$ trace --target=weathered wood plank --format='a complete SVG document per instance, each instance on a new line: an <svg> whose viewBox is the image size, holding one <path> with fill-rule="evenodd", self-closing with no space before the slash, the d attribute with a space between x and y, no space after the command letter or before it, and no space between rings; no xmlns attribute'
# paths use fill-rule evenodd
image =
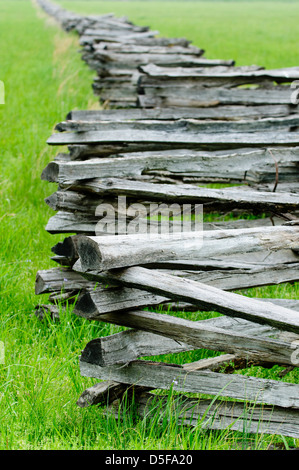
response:
<svg viewBox="0 0 299 470"><path fill-rule="evenodd" d="M168 150L122 153L118 153L105 158L97 155L97 148L88 150L84 147L76 149L74 162L72 153L69 160L58 153L56 160L49 163L43 171L40 178L69 186L87 178L93 183L99 183L99 189L107 187L105 197L108 192L112 193L113 188L123 187L123 191L132 192L132 186L139 188L138 184L122 180L130 178L139 179L147 177L157 177L173 178L174 182L184 178L192 178L200 182L228 182L273 183L273 187L277 180L277 166L278 168L278 192L280 182L297 182L299 177L298 165L299 159L298 147L291 148L247 149L238 149L223 151L218 151L172 150ZM105 182L105 178L111 179ZM114 149L110 148L111 154Z"/></svg>
<svg viewBox="0 0 299 470"><path fill-rule="evenodd" d="M49 233L54 234L62 233L67 234L84 234L90 236L106 236L110 234L123 235L125 231L128 234L132 233L131 227L128 231L128 225L130 220L126 221L126 225L119 228L117 225L114 225L114 219L111 219L111 229L98 225L100 218L86 214L61 211L58 211L54 216L49 219L45 228ZM223 222L207 222L203 224L203 231L217 230L238 229L243 228L279 226L285 223L286 219L274 216L257 219L239 219ZM161 224L157 223L153 223L151 228L158 232L160 231ZM170 220L169 227L170 232L175 225ZM195 224L192 222L191 226L192 230L196 228ZM181 231L183 227L177 227L177 231ZM108 223L110 220L106 219Z"/></svg>
<svg viewBox="0 0 299 470"><path fill-rule="evenodd" d="M223 120L218 120L184 119L177 120L143 119L131 121L127 120L119 121L71 121L71 120L59 122L56 126L56 130L63 132L84 132L114 130L117 131L134 128L135 129L176 131L190 131L219 133L224 132L250 132L254 131L258 132L279 130L288 132L290 129L299 127L299 114L292 114L291 116L248 120L231 121Z"/></svg>
<svg viewBox="0 0 299 470"><path fill-rule="evenodd" d="M109 282L109 286L102 283L94 282L89 282L77 273L69 269L57 268L46 270L39 270L36 276L35 291L36 295L52 292L77 292L84 291L83 297L79 295L77 303L79 308L83 311L90 312L90 308L99 310L103 313L126 310L132 308L144 307L148 305L156 305L168 299L161 296L156 296L138 289L124 288Z"/></svg>
<svg viewBox="0 0 299 470"><path fill-rule="evenodd" d="M101 50L96 49L93 54L98 63L97 69L100 70L103 65L118 67L131 67L135 69L140 66L144 66L151 63L164 67L185 67L189 68L198 67L217 67L221 66L223 67L231 65L231 61L207 59L199 56L197 54L173 53L161 53L149 52L145 53L141 52L126 54L114 51Z"/></svg>
<svg viewBox="0 0 299 470"><path fill-rule="evenodd" d="M225 253L217 256L212 256L201 259L197 257L187 260L178 259L166 261L158 261L145 264L147 267L174 270L189 270L201 271L228 269L254 269L258 267L267 267L279 264L294 264L299 262L299 255L289 248L271 252L267 249L254 252L242 252L229 255ZM81 235L73 235L65 238L62 242L58 242L51 250L55 255L68 259L72 266L79 258L77 247L77 241ZM205 229L216 230L217 228L222 230L226 227L231 227L225 222L206 224L204 224ZM237 228L237 221L233 221L236 225L232 224L231 228Z"/></svg>
<svg viewBox="0 0 299 470"><path fill-rule="evenodd" d="M188 54L198 56L202 56L204 50L190 44L183 46L179 44L161 45L153 43L153 44L142 45L137 43L133 45L129 43L130 44L125 44L117 42L113 43L109 42L108 43L102 42L94 46L94 51L113 51L113 52L125 55L131 54L135 55L138 54L145 54L149 53L154 54ZM233 65L231 61L227 61L229 65Z"/></svg>
<svg viewBox="0 0 299 470"><path fill-rule="evenodd" d="M83 391L76 403L80 408L87 407L93 405L108 405L123 396L125 392L134 395L139 394L137 395L143 394L147 390L151 389L147 387L128 387L127 385L115 382L104 382L98 383L90 387Z"/></svg>
<svg viewBox="0 0 299 470"><path fill-rule="evenodd" d="M185 38L168 38L153 36L155 37L145 37L141 35L138 35L138 39L136 41L136 36L130 37L117 37L117 40L114 39L108 36L106 41L102 36L98 36L95 34L91 34L85 35L85 31L80 37L79 41L80 45L85 46L90 46L94 47L98 44L102 42L108 42L113 44L117 41L120 46L126 46L129 44L135 46L136 42L140 45L154 47L152 46L167 47L174 46L187 47L190 45L191 41ZM233 66L233 60L232 63Z"/></svg>
<svg viewBox="0 0 299 470"><path fill-rule="evenodd" d="M299 385L291 383L285 383L276 381L244 376L238 374L228 375L216 372L206 371L198 371L186 372L182 367L174 365L154 363L145 361L139 361L133 362L121 368L118 366L102 367L80 360L80 370L82 376L98 378L104 380L112 380L118 382L168 390L171 386L177 391L208 394L220 397L226 397L243 400L245 396L247 401L251 401L258 404L263 403L280 406L286 408L298 409L299 405L298 397L299 395Z"/></svg>
<svg viewBox="0 0 299 470"><path fill-rule="evenodd" d="M112 143L126 143L163 144L169 148L175 148L176 144L189 148L201 148L204 146L210 148L222 146L233 147L244 147L277 146L282 145L299 146L299 138L296 133L288 132L277 132L235 133L231 132L223 133L205 133L169 131L162 131L131 129L125 129L120 131L89 131L76 133L69 132L52 134L46 142L50 145L58 145Z"/></svg>
<svg viewBox="0 0 299 470"><path fill-rule="evenodd" d="M231 267L223 261L222 264L223 269L219 269L211 263L210 266L202 264L202 270L200 270L200 262L197 271L194 267L189 270L158 269L158 272L175 275L182 278L200 282L228 291L253 287L268 285L275 285L287 282L299 281L299 262L274 265L253 264L246 265L241 268L235 266ZM88 293L95 290L97 286L97 279L90 275L89 281L84 278L78 273L66 267L60 268L53 268L46 270L41 270L37 272L35 284L35 291L36 295L52 292L56 293L67 292L72 292L89 291L81 295L79 304L96 305L97 300L102 294L101 284L93 297ZM153 295L146 296L147 305L157 305L157 296ZM136 293L134 289L131 291L127 291L127 299L130 299L131 303L134 307L134 297ZM122 291L121 287L115 290L115 295ZM167 300L159 297L160 302ZM91 310L96 311L95 305ZM138 300L139 291L136 299ZM74 262L69 264L73 266Z"/></svg>
<svg viewBox="0 0 299 470"><path fill-rule="evenodd" d="M223 106L207 108L170 108L139 109L91 110L73 110L68 113L66 120L81 121L108 121L139 120L152 119L167 120L171 119L175 120L182 119L218 119L226 120L249 119L260 119L288 116L294 112L291 106L283 105L239 106Z"/></svg>
<svg viewBox="0 0 299 470"><path fill-rule="evenodd" d="M196 107L194 108L236 105L248 106L263 105L292 105L290 90L286 87L275 87L275 89L261 88L257 89L227 88L214 87L209 88L203 87L189 86L181 82L180 85L164 87L158 84L156 86L148 87L139 86L138 91L138 106L147 108L162 107ZM298 105L294 105L294 109L298 109Z"/></svg>
<svg viewBox="0 0 299 470"><path fill-rule="evenodd" d="M266 69L256 66L248 66L232 67L229 69L223 69L222 67L210 69L191 68L189 69L177 67L173 68L163 67L153 64L148 64L140 68L142 72L150 77L159 77L159 79L166 78L175 78L180 79L184 77L199 79L204 75L208 76L210 78L216 77L221 78L228 78L232 79L238 77L242 77L250 79L271 79L272 81L283 82L289 82L299 78L299 67L294 67L275 69Z"/></svg>
<svg viewBox="0 0 299 470"><path fill-rule="evenodd" d="M93 355L93 361L102 366L127 363L145 356L157 356L172 353L172 354L197 349L197 347L185 343L181 340L172 339L169 337L159 335L160 328L155 329L155 313L145 321L142 316L143 312L139 311L129 311L124 314L107 314L104 316L98 316L98 320L127 327L131 329L108 336L94 340L86 345L86 349L89 351L90 359ZM200 325L214 327L222 329L225 333L232 332L236 334L254 336L261 338L267 338L277 339L286 343L290 344L298 339L298 335L283 332L267 325L261 325L245 320L232 318L223 316L211 319L199 321ZM198 368L207 368L211 370L218 370L219 365L226 361L235 360L237 356L234 354L228 359L228 354L224 354L215 358L220 360L205 363L205 360L199 361ZM269 299L272 303L285 305L299 312L299 301L287 302L288 299ZM247 358L248 364L257 363ZM260 358L256 362L261 363ZM187 364L185 368L190 368ZM80 315L80 311L76 314Z"/></svg>
<svg viewBox="0 0 299 470"><path fill-rule="evenodd" d="M112 282L119 282L124 286L144 290L161 296L165 296L175 301L177 300L197 305L199 309L202 307L211 311L216 311L228 316L238 317L258 323L270 325L283 330L293 332L299 334L299 314L289 309L278 306L269 302L263 302L240 295L222 290L193 280L181 278L172 275L159 272L140 267L132 267L127 269L99 274L93 273L96 277L109 279ZM74 270L80 269L75 266ZM80 247L78 250L80 256Z"/></svg>
<svg viewBox="0 0 299 470"><path fill-rule="evenodd" d="M102 366L108 363L112 364L119 363L119 354L117 349L122 350L123 356L122 363L129 363L132 356L143 356L164 354L187 350L206 348L210 350L232 354L249 361L253 361L284 365L294 365L293 354L295 348L291 341L268 338L259 327L254 335L247 334L245 328L241 331L234 331L234 323L228 328L221 328L221 323L205 321L194 322L168 315L144 311L130 311L123 314L107 314L108 322L148 332L157 335L162 335L179 343L175 348L173 342L166 342L162 345L161 340L150 337L154 342L149 348L148 341L148 336L134 336L134 329L130 340L130 333L113 337L99 338L88 343L82 353L81 358L88 362ZM80 309L75 308L74 313L80 316ZM292 341L298 340L299 335L293 335ZM132 352L125 353L131 348ZM89 319L101 319L99 314L98 318ZM103 321L106 321L104 316ZM137 342L136 339L142 342Z"/></svg>
<svg viewBox="0 0 299 470"><path fill-rule="evenodd" d="M226 212L236 209L243 211L253 211L255 214L268 212L281 213L295 211L299 209L299 194L281 192L266 192L253 190L233 189L225 188L223 189L201 188L189 185L178 185L150 183L128 182L132 189L131 192L126 192L126 197L132 197L125 204L124 217L133 218L132 209L136 217L139 213L137 208L141 206L136 206L135 213L133 204L139 203L143 205L148 216L158 214L160 205L160 213L167 212L164 202L171 202L176 204L176 211L179 215L183 215L184 204L194 205L202 205L205 213L213 211L222 212ZM92 215L96 214L97 207L103 204L109 204L114 209L115 214L119 212L117 199L104 201L104 199L77 193L74 191L59 191L44 200L51 207L55 210L61 210L69 212L78 211Z"/></svg>
<svg viewBox="0 0 299 470"><path fill-rule="evenodd" d="M90 270L96 270L100 271L136 265L182 259L206 259L212 257L248 252L255 252L263 250L274 251L285 249L299 250L299 226L282 225L284 226L229 230L194 232L185 232L178 234L159 236L145 234L99 237L79 237L77 245L78 251L81 261L83 271Z"/></svg>
<svg viewBox="0 0 299 470"><path fill-rule="evenodd" d="M38 295L45 293L60 291L69 291L85 289L94 289L98 283L94 283L87 280L78 273L69 269L61 267L63 268L53 268L45 270L39 270L36 275L35 286L35 294Z"/></svg>
<svg viewBox="0 0 299 470"><path fill-rule="evenodd" d="M298 438L299 434L298 417L298 410L276 407L268 407L255 404L251 406L247 404L224 400L212 400L204 399L196 400L185 397L175 398L175 415L178 423L190 426L199 426L203 429L223 430L228 429L241 432L255 433L260 434L274 434L287 436ZM167 403L167 398L144 392L143 394L135 394L134 402L138 407L138 412L141 417L146 417L150 418L152 412L155 417L158 409L165 420L165 411Z"/></svg>

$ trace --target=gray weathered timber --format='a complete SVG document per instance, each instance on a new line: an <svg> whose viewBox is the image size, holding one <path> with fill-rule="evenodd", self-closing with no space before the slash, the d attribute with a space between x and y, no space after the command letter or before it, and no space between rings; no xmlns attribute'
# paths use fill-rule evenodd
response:
<svg viewBox="0 0 299 470"><path fill-rule="evenodd" d="M249 433L268 434L272 435L274 434L287 436L298 438L299 434L299 428L298 421L299 415L297 410L277 407L270 407L254 404L252 407L247 404L224 400L213 400L203 399L197 400L185 397L176 398L175 405L175 413L178 423L190 426L198 426L202 429L225 430L230 429L235 431L244 432L244 428ZM164 396L143 392L145 393L135 395L134 403L138 406L138 414L142 417L150 418L152 412L156 418L157 408L162 416L165 420L165 410L167 406L167 400Z"/></svg>
<svg viewBox="0 0 299 470"><path fill-rule="evenodd" d="M140 66L143 66L150 63L154 63L159 66L174 67L172 66L185 67L214 67L230 65L231 61L226 61L207 59L196 55L181 53L174 53L170 54L166 53L157 53L153 52L143 53L142 52L134 54L134 53L127 54L105 50L96 49L93 54L95 59L98 63L97 69L101 69L103 65L121 67L131 67L135 69Z"/></svg>
<svg viewBox="0 0 299 470"><path fill-rule="evenodd" d="M40 295L46 293L54 293L58 295L62 292L69 293L73 296L83 291L85 293L78 296L78 309L82 309L85 312L90 312L91 309L105 313L116 311L121 311L130 308L144 307L148 305L156 305L168 299L164 297L153 295L137 289L125 288L109 284L109 286L86 280L76 272L65 268L55 268L47 270L39 270L36 276L35 289L35 295Z"/></svg>
<svg viewBox="0 0 299 470"><path fill-rule="evenodd" d="M203 271L198 265L198 270L193 269L189 270L179 270L163 269L157 271L162 273L171 274L182 278L204 283L227 291L269 285L275 285L287 282L299 281L299 263L289 263L277 265L267 265L251 264L239 269L235 267L229 267L229 260L228 263L222 262L223 269L217 269L214 265L206 266L202 265ZM85 304L92 308L92 312L96 311L97 298L101 298L101 282L98 290L94 296L91 296L90 292L94 291L97 285L97 276L93 280L93 275L87 275L88 280L72 270L65 267L63 268L54 268L47 270L39 270L36 276L35 289L36 295L53 292L57 295L62 292L77 292L84 291L80 299L80 304ZM116 290L115 296L125 290L127 299L134 307L134 296L137 294L136 298L137 306L139 301L139 291L123 289L119 287ZM157 296L147 294L146 299L147 305L157 305ZM159 298L159 302L164 302L168 299ZM85 311L89 312L86 306ZM284 306L288 306L286 301Z"/></svg>
<svg viewBox="0 0 299 470"><path fill-rule="evenodd" d="M299 262L299 255L289 248L271 252L267 249L256 252L239 253L228 255L224 253L218 256L213 256L202 259L194 257L190 260L177 259L168 261L157 261L145 265L151 268L156 268L174 270L191 270L200 271L228 269L254 269L260 267L274 266L278 264L294 264ZM59 242L51 249L54 255L67 259L72 266L79 258L77 247L77 242L80 235L67 236L63 241ZM225 222L215 222L210 225L206 224L203 226L207 230L212 230L228 228L241 228L237 225L238 219L235 224L229 225ZM274 224L278 224L277 219Z"/></svg>
<svg viewBox="0 0 299 470"><path fill-rule="evenodd" d="M83 391L76 403L80 408L87 407L93 405L99 404L103 405L108 404L112 402L118 398L123 394L127 387L126 385L115 382L111 382L106 382L98 383L94 385Z"/></svg>
<svg viewBox="0 0 299 470"><path fill-rule="evenodd" d="M138 102L138 106L147 108L162 107L212 107L226 105L240 105L244 106L265 105L292 105L290 90L283 87L273 89L263 88L254 89L250 88L246 89L238 88L219 88L217 87L209 88L197 86L186 86L188 84L180 83L181 86L176 85L165 87L158 85L149 87L139 87ZM299 105L294 105L297 109Z"/></svg>
<svg viewBox="0 0 299 470"><path fill-rule="evenodd" d="M50 233L74 233L79 234L104 236L128 233L135 233L135 221L134 223L135 212L127 218L119 212L120 218L120 225L113 214L112 218L105 217L105 224L100 223L102 219L99 213L94 216L89 215L82 212L71 212L59 211L57 214L50 218L46 226L46 230ZM171 232L182 232L181 221L170 221L169 225ZM163 224L158 221L153 221L150 228L159 234L163 229ZM139 219L140 224L141 223L147 224L147 219ZM194 222L191 222L191 230L195 229L196 226ZM190 228L188 223L188 225L188 231ZM132 213L133 206L131 210Z"/></svg>
<svg viewBox="0 0 299 470"><path fill-rule="evenodd" d="M190 351L198 347L183 343L182 340L171 339L160 334L159 320L157 330L155 324L155 313L149 317L149 313L146 312L147 320L145 321L142 316L144 312L140 311L129 311L125 314L107 314L103 316L98 316L98 320L131 328L130 329L108 336L93 340L86 345L85 351L88 351L90 361L105 366L116 364L123 364L140 358L146 356L155 356L172 353L179 353L185 351ZM260 338L270 338L279 340L290 346L292 342L297 340L299 336L290 333L286 333L266 325L261 325L244 320L222 316L211 319L199 321L200 325L205 325L222 329L226 333L231 331L236 334L247 335ZM217 361L202 360L197 364L196 368L206 368L216 370L222 362L237 359L235 353L228 358L226 353L216 357ZM271 302L279 304L288 305L298 311L299 309L299 302L289 303L283 302L287 299L270 299ZM155 333L150 332L150 330L155 331ZM191 368L186 364L186 368Z"/></svg>
<svg viewBox="0 0 299 470"><path fill-rule="evenodd" d="M172 386L175 391L210 394L219 397L226 397L254 402L258 404L263 403L280 406L280 407L298 409L299 405L299 385L295 384L244 376L238 374L228 375L216 372L208 371L185 371L181 366L143 361L137 361L120 368L119 366L102 367L80 360L80 370L82 376L91 377L104 380L111 380L123 383L168 390Z"/></svg>
<svg viewBox="0 0 299 470"><path fill-rule="evenodd" d="M59 242L51 248L51 250L55 255L60 256L67 259L72 263L76 261L78 258L78 254L76 246L78 238L78 235L74 235L72 236L66 237L60 242Z"/></svg>
<svg viewBox="0 0 299 470"><path fill-rule="evenodd" d="M106 382L98 383L94 385L83 391L76 403L80 408L87 407L93 405L108 405L114 401L122 397L125 392L134 393L134 397L137 394L141 394L145 392L145 390L149 390L152 388L146 387L128 387L127 385L115 382Z"/></svg>
<svg viewBox="0 0 299 470"><path fill-rule="evenodd" d="M294 114L286 117L280 117L249 120L238 120L234 121L220 120L185 119L175 120L170 119L166 120L154 119L127 121L129 120L119 121L63 121L56 125L56 130L63 132L84 132L112 130L119 131L133 128L136 130L151 130L180 131L221 133L222 132L256 132L283 131L287 132L293 128L299 128L299 114Z"/></svg>
<svg viewBox="0 0 299 470"><path fill-rule="evenodd" d="M65 234L94 234L95 232L96 226L99 221L98 217L89 218L84 214L78 214L76 213L59 211L59 212L48 220L45 230L52 234L64 233Z"/></svg>
<svg viewBox="0 0 299 470"><path fill-rule="evenodd" d="M287 132L263 132L247 133L243 132L213 133L202 133L182 131L165 131L137 129L133 129L128 129L112 131L107 130L103 131L70 132L58 133L52 134L46 142L50 145L92 144L103 143L126 143L163 144L168 146L168 148L175 148L176 144L188 148L194 148L207 147L213 149L213 147L225 146L234 148L241 147L280 146L282 145L299 146L299 138L297 133Z"/></svg>
<svg viewBox="0 0 299 470"><path fill-rule="evenodd" d="M218 189L199 187L192 185L176 185L148 183L136 182L136 189L133 189L135 198L126 202L127 213L122 214L129 219L129 213L128 208L134 209L133 203L140 203L145 207L148 215L155 215L160 208L155 209L155 206L170 201L176 204L178 215L183 214L184 204L188 203L194 205L198 204L203 206L204 213L211 211L225 212L235 209L253 211L255 214L260 213L269 212L280 213L296 211L299 207L299 194L294 193L266 192L239 188L229 189L231 188ZM118 213L118 203L117 198L111 201L82 194L72 191L58 191L44 201L55 210L64 210L68 212L78 211L87 213L95 216L97 207L102 204L108 204ZM138 212L138 206L136 206L135 213L137 218ZM130 197L131 193L125 192L126 196ZM135 188L135 185L131 183L131 187ZM161 210L163 213L163 205L161 205ZM155 204L150 204L150 202L155 202Z"/></svg>
<svg viewBox="0 0 299 470"><path fill-rule="evenodd" d="M35 307L34 312L35 316L40 320L45 320L43 319L47 316L51 318L51 319L55 321L59 321L60 317L60 309L57 305L47 304L40 304Z"/></svg>
<svg viewBox="0 0 299 470"><path fill-rule="evenodd" d="M80 38L79 42L81 46L93 47L97 47L98 44L103 43L119 44L120 47L126 47L128 44L134 46L136 43L136 38L132 37L118 37L116 43L115 39L108 37L107 41L102 37L100 37L95 34L90 34L86 35L83 33ZM191 42L185 38L176 38L152 37L148 38L140 35L138 35L138 45L148 46L152 47L154 46L165 47L176 46L185 47L189 47ZM233 66L233 60L232 63Z"/></svg>
<svg viewBox="0 0 299 470"><path fill-rule="evenodd" d="M197 305L199 309L203 308L218 312L228 316L238 317L261 324L267 324L283 330L293 332L299 334L299 316L298 312L267 302L263 302L240 295L222 290L197 281L186 279L140 267L132 267L127 269L99 274L99 278L105 278L114 282L118 282L124 286L144 290L161 296L165 296L175 301L177 300Z"/></svg>
<svg viewBox="0 0 299 470"><path fill-rule="evenodd" d="M185 232L167 235L151 235L145 234L98 237L87 237L83 236L78 239L77 246L82 265L83 271L90 270L96 270L100 271L136 265L182 259L206 259L212 257L248 252L255 252L264 250L273 251L288 249L299 250L299 225L291 226L287 225L272 227L256 227L248 229L222 230L215 230L199 232Z"/></svg>
<svg viewBox="0 0 299 470"><path fill-rule="evenodd" d="M276 189L279 189L279 192L285 192L297 194L299 193L299 181L297 182L290 183L286 182L279 182ZM252 183L252 187L258 190L267 191L273 191L274 188L273 183L263 183L259 185L253 184Z"/></svg>
<svg viewBox="0 0 299 470"><path fill-rule="evenodd" d="M129 177L135 179L144 177L157 176L176 179L191 178L204 182L225 182L273 183L272 189L276 180L276 162L279 170L277 192L280 182L297 182L299 178L299 154L298 147L291 148L279 147L280 148L252 149L240 149L216 151L172 150L118 153L109 157L98 157L96 149L89 148L91 153L93 149L95 154L85 154L86 148L77 149L75 162L59 154L55 161L49 163L42 173L42 178L69 186L72 182L77 184L80 180L88 179L96 183L98 177L99 189L103 191L106 187L106 195L118 186L128 193L135 187L140 187L140 185L124 180ZM81 151L81 157L83 161L79 160ZM103 178L109 178L108 182Z"/></svg>
<svg viewBox="0 0 299 470"><path fill-rule="evenodd" d="M120 286L112 286L103 287L100 285L93 290L87 292L83 292L79 294L76 304L76 312L80 312L82 316L86 315L97 316L100 311L100 315L112 312L119 312L135 308L139 308L149 306L156 306L168 300L165 296L155 295L143 291L145 290L128 288Z"/></svg>
<svg viewBox="0 0 299 470"><path fill-rule="evenodd" d="M187 55L188 54L196 56L201 56L205 52L201 49L193 45L188 44L187 46L177 45L156 45L155 43L151 44L143 45L137 43L133 45L129 43L129 44L105 42L98 43L94 47L94 51L112 51L118 54L126 55L131 54L135 55L138 54L183 54ZM231 61L227 61L228 64L232 66Z"/></svg>
<svg viewBox="0 0 299 470"><path fill-rule="evenodd" d="M132 233L132 230L128 230L129 218L126 223L126 227L122 226L118 229L117 223L114 227L114 219L111 219L111 231L102 229L104 228L98 226L100 218L77 212L76 213L60 211L49 219L45 229L50 233L54 234L63 233L67 234L72 233L79 234L83 234L91 236L105 236L108 234L112 234L123 235L125 230L127 234ZM264 217L266 218L252 219L239 219L223 222L207 222L203 224L203 230L221 230L247 228L258 227L268 227L277 226L285 223L286 219L278 217ZM158 231L161 224L153 223L151 227ZM176 226L170 221L169 226L171 230ZM192 231L195 227L192 222ZM177 228L181 231L182 227L181 226Z"/></svg>
<svg viewBox="0 0 299 470"><path fill-rule="evenodd" d="M86 29L84 32L84 36L95 36L97 39L97 41L115 42L116 41L125 42L129 40L139 41L139 39L151 38L155 37L158 33L158 31L152 31L136 32L128 30L124 30L106 29L102 26L101 29Z"/></svg>
<svg viewBox="0 0 299 470"><path fill-rule="evenodd" d="M133 342L129 339L130 334L113 337L99 338L88 343L81 355L81 360L102 366L110 360L112 364L116 364L113 352L113 346L123 351L122 363L127 363L135 352L136 357L171 353L180 351L205 348L210 350L232 354L249 361L259 361L272 364L289 365L294 365L293 354L296 347L291 341L285 341L269 338L264 335L261 328L253 335L247 334L245 328L241 331L234 331L234 322L228 329L220 327L217 322L200 321L196 322L167 315L144 311L133 311L120 314L108 315L109 322L128 327L149 332L155 335L162 335L175 341L179 344L172 351L173 342L166 342L163 346L159 340L151 337L153 343L151 347L146 347L148 337L137 336L141 343L134 342L134 329L132 335ZM129 347L127 341L129 341L132 352L127 355L126 351ZM290 340L297 341L299 336L294 334ZM116 350L116 356L119 363L119 354ZM106 356L105 345L108 351ZM75 307L75 312L79 312Z"/></svg>
<svg viewBox="0 0 299 470"><path fill-rule="evenodd" d="M46 270L42 270L38 271L36 275L35 286L35 294L38 295L45 293L60 291L69 291L85 289L94 289L98 283L94 283L87 280L78 273L69 269L61 267L63 268L53 268Z"/></svg>
<svg viewBox="0 0 299 470"><path fill-rule="evenodd" d="M215 119L226 120L249 119L260 119L288 116L294 112L292 106L282 105L263 105L259 106L225 106L206 108L173 108L135 109L121 109L99 110L73 110L68 113L66 120L79 121L113 121L113 122L126 120L141 120L152 119L167 120L171 119L175 120L182 119Z"/></svg>
<svg viewBox="0 0 299 470"><path fill-rule="evenodd" d="M221 67L211 69L192 68L188 69L181 67L170 68L168 67L163 67L153 64L149 64L139 68L142 72L150 77L168 78L170 77L180 79L184 77L199 79L205 75L211 79L216 78L225 78L234 79L239 77L243 77L247 79L271 79L272 81L283 82L290 82L299 78L299 67L293 67L277 69L266 69L256 66L248 66L232 67L229 69L225 69Z"/></svg>
<svg viewBox="0 0 299 470"><path fill-rule="evenodd" d="M238 289L245 289L269 285L277 285L288 282L294 282L299 281L299 263L294 263L283 265L284 264L251 267L253 269L234 269L230 270L226 269L200 272L196 271L173 271L165 270L160 272L168 273L183 278L205 283L211 286L230 291Z"/></svg>
<svg viewBox="0 0 299 470"><path fill-rule="evenodd" d="M138 207L132 204L142 204L147 216L153 216L159 214L169 216L169 207L164 203L170 201L175 204L173 207L174 214L180 215L183 214L184 204L188 202L190 205L201 204L205 213L215 210L219 212L223 210L231 210L248 211L253 210L256 216L259 210L261 214L268 211L277 213L290 211L293 212L299 207L299 194L282 192L260 192L256 190L248 191L242 187L237 191L222 189L224 190L204 189L193 186L195 198L191 198L192 191L190 191L188 197L188 185L185 193L179 189L184 189L185 186L176 186L170 194L167 192L171 185L159 185L159 191L146 194L146 188L153 184L144 182L141 186L137 181L136 190L136 194L140 190L140 196L131 197L126 193L126 199L122 201L117 195L106 199L92 194L87 194L75 191L57 191L46 198L45 201L54 211L79 212L91 216L97 215L96 210L99 205L104 204L115 210L115 216L122 217L132 220L138 215ZM165 194L162 190L160 198L159 194L163 186L165 186ZM145 191L144 196L142 196L142 186ZM173 196L178 192L178 197Z"/></svg>

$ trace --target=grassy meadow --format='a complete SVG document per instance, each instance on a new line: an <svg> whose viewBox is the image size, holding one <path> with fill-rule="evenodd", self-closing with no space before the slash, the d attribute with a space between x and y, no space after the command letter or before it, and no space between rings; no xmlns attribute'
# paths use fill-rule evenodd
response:
<svg viewBox="0 0 299 470"><path fill-rule="evenodd" d="M47 296L36 297L34 293L35 272L55 266L50 259L51 247L65 236L49 235L44 228L52 212L44 202L44 198L56 191L56 186L40 180L42 169L55 157L57 149L49 148L46 143L56 123L64 119L69 110L98 108L98 103L92 92L91 85L94 75L80 59L76 34L67 34L29 0L0 0L0 79L5 85L5 104L0 106L1 185L0 190L0 341L4 343L5 356L0 368L0 450L135 449L203 449L208 450L289 448L299 446L299 441L281 436L251 435L246 432L218 431L205 431L199 426L192 429L178 426L169 406L169 420L159 422L154 412L150 419L137 419L129 408L121 421L105 413L105 408L97 407L81 409L76 406L76 401L84 389L93 384L94 380L81 377L78 365L79 354L90 339L120 331L116 326L88 322L73 315L70 305L57 323L49 319L40 322L33 313L35 305L47 301ZM238 64L258 64L274 67L299 65L297 29L299 17L299 2L255 2L180 1L166 1L64 1L58 3L71 10L87 14L113 12L118 16L125 15L137 24L147 24L166 36L185 36L206 50L206 58L235 58ZM298 298L298 283L243 291L247 296ZM258 367L234 372L298 383L299 376L297 368L288 373L283 379L279 379L280 366L267 370ZM210 356L211 352L202 350L161 358L171 362L189 362ZM204 315L199 312L190 314L187 318L200 319Z"/></svg>

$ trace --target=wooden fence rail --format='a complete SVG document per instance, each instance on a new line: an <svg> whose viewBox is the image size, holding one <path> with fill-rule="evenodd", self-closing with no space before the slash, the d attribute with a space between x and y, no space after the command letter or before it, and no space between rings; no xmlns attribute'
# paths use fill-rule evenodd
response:
<svg viewBox="0 0 299 470"><path fill-rule="evenodd" d="M299 438L299 385L280 379L299 364L299 301L287 298L251 298L247 288L299 281L299 122L298 103L294 100L292 82L299 79L299 67L269 70L259 66L237 66L233 60L211 60L205 57L205 51L184 38L163 38L149 28L135 25L126 18L117 18L113 15L83 16L69 12L45 0L38 0L39 5L68 31L75 30L79 36L82 58L97 74L92 87L103 105L103 110L72 110L55 128L47 143L58 148L58 155L43 169L42 179L57 184L56 191L44 201L56 212L47 223L46 231L65 236L52 249L51 257L57 266L38 271L35 286L36 295L48 295L48 303L40 303L35 311L39 318L49 315L58 320L66 304L73 304L73 314L90 320L115 324L123 329L118 333L96 339L83 346L79 363L81 375L102 381L86 389L78 399L77 406L110 405L112 411L124 394L133 395L141 416L160 405L160 412L165 414L165 399L158 390L174 390L176 419L189 425L212 429L245 429L257 433L277 433ZM276 381L236 373L253 365L268 368L278 365L284 369ZM200 353L204 348L210 357L186 364L181 354L189 350ZM176 365L159 356L177 354ZM188 226L181 223L187 205L189 219ZM199 394L198 400L185 397L186 392Z"/></svg>

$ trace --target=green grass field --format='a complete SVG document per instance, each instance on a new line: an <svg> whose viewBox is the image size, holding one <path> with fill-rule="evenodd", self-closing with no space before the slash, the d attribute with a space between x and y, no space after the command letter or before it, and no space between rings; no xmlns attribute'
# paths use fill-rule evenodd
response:
<svg viewBox="0 0 299 470"><path fill-rule="evenodd" d="M136 420L130 409L121 422L105 414L105 408L94 407L79 409L75 404L81 392L95 381L81 377L78 365L78 356L89 340L118 331L118 327L89 322L74 316L69 308L58 323L50 320L39 321L32 312L36 304L48 300L34 295L34 284L36 271L54 266L50 259L51 247L65 237L50 235L43 230L52 212L43 200L55 190L57 186L41 181L40 174L49 161L53 160L56 150L47 147L46 142L56 123L62 120L71 109L87 109L98 106L91 88L93 74L79 58L77 36L65 33L28 0L0 1L0 80L5 83L6 98L5 105L0 105L1 128L0 133L1 157L0 257L1 261L0 340L4 343L5 355L4 363L0 365L0 449L170 449L202 449L215 450L235 448L254 449L267 449L272 445L288 448L299 444L293 439L279 436L251 435L226 431L203 431L200 426L195 429L180 428L171 416L168 422L158 423L155 415L149 420ZM65 1L60 4L71 10L86 13L103 13L113 11L117 16L126 15L137 24L147 24L167 36L185 36L207 50L206 57L235 58L238 64L256 63L270 67L298 65L297 28L299 16L299 2L168 2L134 1L130 2L78 1ZM298 298L298 284L247 290L245 294L251 296ZM168 361L193 361L211 354L207 350L178 356L167 356ZM277 379L280 367L267 370L255 368L240 373ZM298 369L284 376L284 381L298 382ZM200 318L200 313L188 317Z"/></svg>

